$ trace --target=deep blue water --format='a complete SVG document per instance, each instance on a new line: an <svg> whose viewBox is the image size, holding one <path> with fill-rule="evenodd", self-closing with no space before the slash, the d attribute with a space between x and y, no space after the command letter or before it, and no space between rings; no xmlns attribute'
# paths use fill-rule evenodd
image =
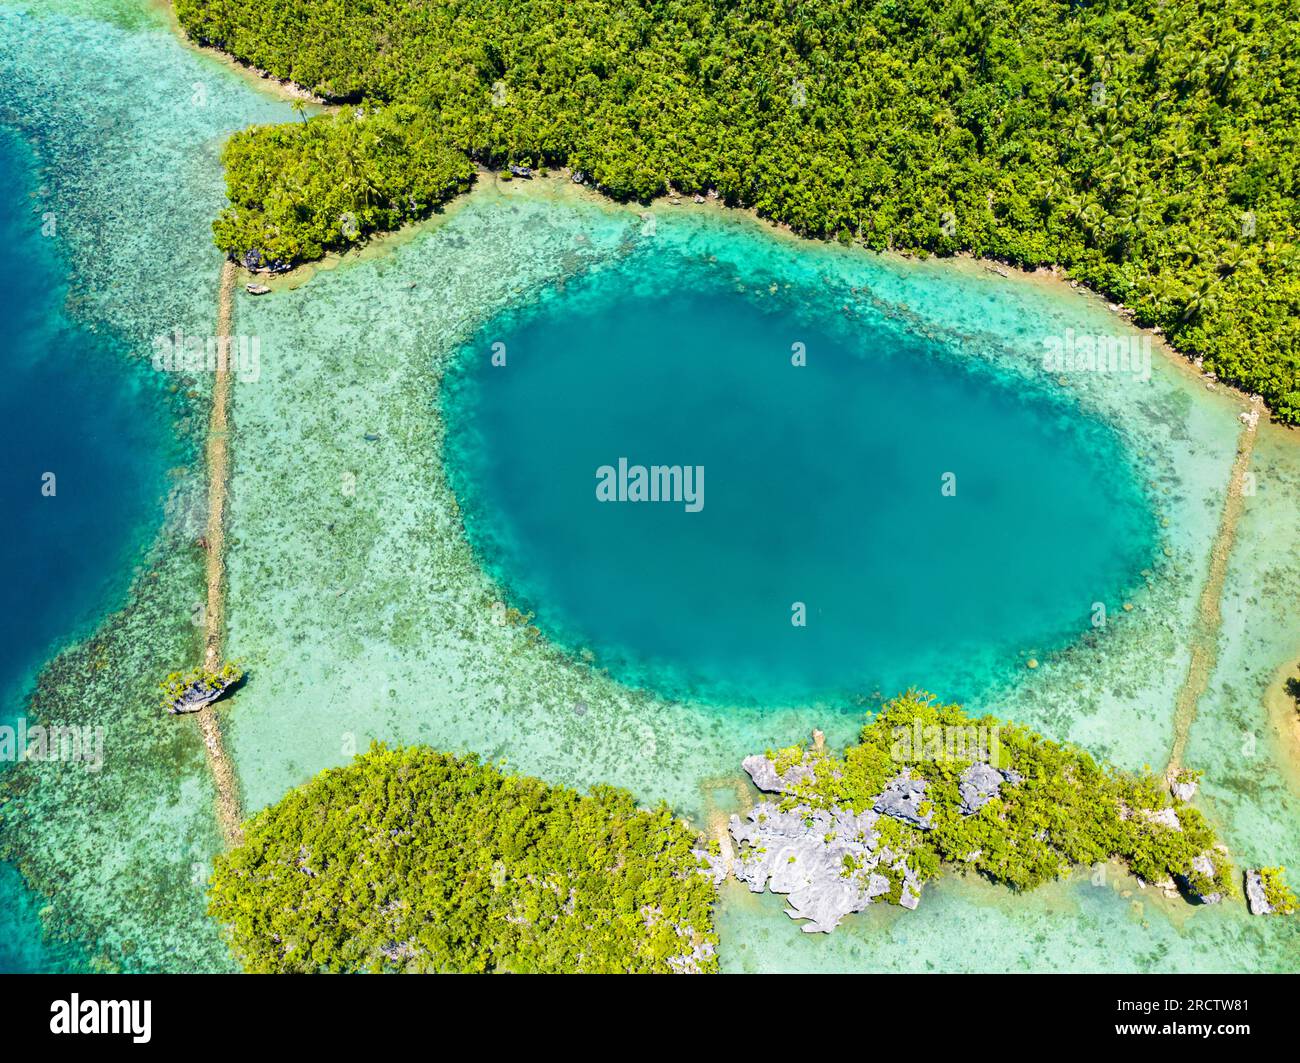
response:
<svg viewBox="0 0 1300 1063"><path fill-rule="evenodd" d="M110 335L80 327L66 315L67 270L57 227L77 222L55 216L53 233L42 234L46 219L35 162L25 143L0 128L0 434L4 450L0 481L4 534L0 539L0 578L6 590L6 607L0 614L0 722L12 724L39 668L55 649L91 629L106 610L122 605L135 559L156 530L162 511L167 467L180 459L159 383L145 363L129 363L121 342ZM0 867L0 971L53 969L73 961L71 950L44 945L34 918L41 902L25 891L15 871Z"/></svg>
<svg viewBox="0 0 1300 1063"><path fill-rule="evenodd" d="M675 696L771 705L821 700L833 703L918 686L961 699L1086 630L1094 601L1114 609L1154 553L1155 522L1115 434L1045 388L1033 388L912 334L865 305L847 317L841 298L814 283L770 294L760 271L743 290L707 262L643 248L622 266L572 281L564 291L494 318L470 341L444 387L449 471L475 551L512 604L534 613L542 630L625 681ZM697 513L672 503L601 502L596 496L597 470L624 457L630 464L703 466L705 503ZM790 364L795 342L805 345L807 365ZM506 366L491 364L495 343L505 344ZM804 605L807 626L793 625L797 602ZM947 473L955 474L955 495L943 493Z"/></svg>

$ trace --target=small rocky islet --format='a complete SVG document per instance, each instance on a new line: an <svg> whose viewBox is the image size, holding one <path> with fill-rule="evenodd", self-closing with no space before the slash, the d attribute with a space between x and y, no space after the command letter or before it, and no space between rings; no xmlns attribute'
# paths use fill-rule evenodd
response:
<svg viewBox="0 0 1300 1063"><path fill-rule="evenodd" d="M827 752L821 732L814 731L812 745L746 756L741 767L764 797L745 812L731 815L725 834L697 851L716 886L730 875L756 894L767 890L787 897L786 915L803 922L804 933L830 933L846 917L881 901L915 910L925 884L946 863L1022 890L1065 875L1077 865L1117 860L1137 877L1194 904L1215 904L1238 894L1230 860L1200 812L1186 803L1196 791L1195 773L1183 772L1166 781L1098 766L1089 755L1016 726L966 717L959 706L941 706L924 693L910 692L889 703L863 728L862 741L839 758ZM995 736L980 760L944 755L942 744L954 731ZM1250 909L1255 915L1287 910L1285 899L1270 907L1259 871L1246 871L1243 882ZM899 758L899 737L935 733L932 749L916 746L911 761ZM1277 868L1273 876L1275 897L1290 897ZM1065 812L1054 821L1039 815L1050 803Z"/></svg>

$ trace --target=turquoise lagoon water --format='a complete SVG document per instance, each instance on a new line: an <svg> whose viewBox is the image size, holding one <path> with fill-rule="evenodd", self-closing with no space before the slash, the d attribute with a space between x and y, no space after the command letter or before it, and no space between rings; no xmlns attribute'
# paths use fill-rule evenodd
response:
<svg viewBox="0 0 1300 1063"><path fill-rule="evenodd" d="M874 683L925 682L1134 767L1168 757L1173 698L1186 670L1185 643L1239 430L1239 403L1158 359L1148 383L1085 378L1054 386L1039 368L1044 334L1125 330L1103 305L1055 286L1001 279L968 262L916 263L800 243L721 210L657 207L654 237L635 213L550 181L497 186L490 180L424 230L259 300L237 295L236 331L262 339L262 375L235 385L228 607L229 646L255 677L221 712L250 813L375 739L472 752L577 788L609 781L709 825L752 798L738 766L744 754L801 739L820 726L833 744L848 742L873 703ZM771 577L809 580L812 592L740 586L748 616L716 596L726 627L743 638L724 660L739 667L767 602L809 601L809 633L830 640L752 659L743 685L683 634L711 629L705 610L661 633L653 583L639 571L625 589L648 595L647 624L620 632L603 626L614 607L599 591L566 598L556 528L577 527L580 509L560 510L549 540L525 541L549 502L534 492L493 513L493 466L534 439L523 468L550 474L564 496L563 433L483 372L484 340L507 343L509 370L546 388L548 365L595 374L576 393L590 395L613 359L652 352L648 334L678 338L685 349L660 356L694 385L664 426L596 418L604 443L575 467L572 491L628 446L708 445L706 456L646 454L646 459L706 463L706 509L693 517L742 517L723 470L751 496L756 467L727 461L766 418L780 422L800 455L846 450L870 473L834 496L831 470L812 468L819 491L781 495L783 504L861 515L874 535L892 534L908 499L932 521L892 549L936 552L959 537L1017 565L1001 580L959 564L927 588L955 646L984 618L986 641L958 654L897 639L881 614L917 622L919 596L848 613L854 582L898 580L846 526L790 528L792 542L826 545L846 570L839 587L813 550ZM206 380L168 387L168 415L191 457L171 472L161 529L121 610L42 670L30 713L108 727L110 755L99 778L23 764L0 800L0 840L30 885L0 932L39 940L40 924L86 944L77 965L132 970L224 970L232 964L203 910L203 883L216 845L211 790L193 723L158 717L153 677L200 652L190 613L201 593L202 478L191 449L204 428ZM0 76L11 93L3 118L35 147L64 242L78 319L98 323L137 357L161 330L211 330L219 259L208 244L208 222L222 202L218 147L229 129L294 115L175 40L145 0L0 4ZM868 911L828 938L803 935L774 899L727 888L718 909L726 970L1072 969L1296 969L1296 921L1249 919L1239 904L1199 910L1167 904L1113 871L1022 896L951 876L928 888L920 912ZM1201 803L1242 858L1300 866L1300 819L1287 751L1264 732L1263 684L1282 662L1297 621L1286 578L1300 566L1295 538L1295 448L1279 437L1260 453L1261 491L1249 508L1229 581L1219 673L1188 750L1211 773ZM525 338L551 313L583 307L609 320L622 345L558 348ZM994 541L1015 501L1049 529L1080 519L1063 556L1078 574L1049 572L1047 546ZM868 409L881 424L803 424L796 402ZM740 569L707 519L693 543L716 558L715 596ZM706 315L696 295L733 328L710 342L679 322ZM897 642L898 666L868 640L861 657L834 652L865 631ZM639 301L666 295L682 309L636 326ZM950 426L890 398L918 392L949 413ZM543 634L497 608L500 601L537 606ZM617 571L622 544L591 539L606 571ZM1052 464L1091 486L1077 498L1050 477ZM1240 763L1242 727L1260 731L1255 760ZM777 529L734 547L774 555ZM725 369L712 381L686 360L691 351ZM495 428L484 416L494 406L525 423ZM957 498L938 494L943 471L958 473ZM1090 628L1091 602L1107 604L1109 624ZM712 388L714 429L694 420ZM807 346L808 367L789 367L789 345ZM1054 577L1036 599L1024 572ZM1050 480L1030 493L1011 469ZM745 369L771 349L772 375ZM651 524L630 529L643 544L658 542ZM481 434L480 468L463 444ZM892 438L909 440L909 454L888 454ZM911 476L935 489L911 499ZM763 436L746 443L789 456ZM629 506L598 517L630 522Z"/></svg>
<svg viewBox="0 0 1300 1063"><path fill-rule="evenodd" d="M868 304L850 306L813 276L793 285L753 269L741 278L668 240L647 240L619 261L490 320L467 346L444 391L450 473L472 543L513 604L534 615L542 630L623 680L678 697L766 705L832 701L920 686L964 702L988 684L978 670L1024 668L1026 647L1054 648L1090 626L1093 603L1122 600L1156 554L1156 523L1136 471L1115 431L1085 415L1055 385L959 358ZM702 495L641 504L598 499L596 470L621 462L700 469ZM974 320L984 293L973 285L966 313Z"/></svg>
<svg viewBox="0 0 1300 1063"><path fill-rule="evenodd" d="M64 309L67 267L58 252L57 213L43 212L35 162L23 141L0 128L0 309L6 325L0 412L6 458L2 473L7 534L0 549L0 568L6 588L20 608L5 612L0 647L0 680L9 706L21 696L31 668L47 655L51 644L76 635L107 601L120 600L126 590L135 553L154 533L140 530L161 518L167 466L180 458L158 376L128 362L121 338L71 322Z"/></svg>
<svg viewBox="0 0 1300 1063"><path fill-rule="evenodd" d="M57 215L42 212L35 160L21 139L0 128L0 311L6 324L1 350L0 422L5 452L0 493L6 531L0 551L0 573L11 603L0 618L0 724L15 725L36 671L55 646L87 632L106 606L120 605L140 551L152 540L166 488L166 468L178 450L154 376L125 366L121 340L69 321L64 309L66 264L58 252ZM39 906L10 868L0 870L0 970L46 970L70 962L67 951L47 946L32 915Z"/></svg>
<svg viewBox="0 0 1300 1063"><path fill-rule="evenodd" d="M293 113L254 94L231 72L178 46L155 4L124 0L42 0L0 4L0 299L4 305L3 382L5 542L0 554L7 593L0 677L4 717L103 729L103 761L99 773L75 764L25 762L0 771L0 850L11 862L0 866L0 970L87 968L99 970L221 969L230 963L203 913L202 870L218 843L200 740L194 730L160 717L153 688L161 674L197 659L199 636L191 618L202 593L201 558L193 543L204 518L198 442L206 421L206 379L164 378L149 366L152 338L179 328L190 334L211 334L220 257L209 244L209 221L224 199L217 157L222 136L247 122ZM54 497L40 493L45 472L56 474Z"/></svg>

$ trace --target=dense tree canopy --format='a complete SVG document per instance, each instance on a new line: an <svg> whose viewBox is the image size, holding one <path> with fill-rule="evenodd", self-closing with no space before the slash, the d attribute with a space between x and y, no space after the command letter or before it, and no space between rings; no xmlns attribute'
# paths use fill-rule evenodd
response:
<svg viewBox="0 0 1300 1063"><path fill-rule="evenodd" d="M488 765L418 747L395 751L378 745L346 767L328 770L251 819L242 845L219 858L211 883L211 913L229 927L231 948L250 972L374 971L445 972L657 972L716 969L711 913L715 890L692 851L695 834L663 808L641 811L626 792L600 786L587 796L531 778L507 775Z"/></svg>
<svg viewBox="0 0 1300 1063"><path fill-rule="evenodd" d="M396 229L406 222L420 217L469 185L475 169L466 156L448 147L435 133L429 113L406 103L380 107L352 108L304 122L255 128L234 134L224 152L231 205L213 224L217 242L223 249L237 252L253 268L318 259L327 249L343 247L374 231Z"/></svg>
<svg viewBox="0 0 1300 1063"><path fill-rule="evenodd" d="M1300 157L1300 31L1287 0L631 0L175 0L181 21L193 36L334 100L405 102L425 113L414 146L436 161L410 170L411 189L342 172L322 132L318 161L289 166L280 134L264 132L234 141L229 162L233 214L217 226L220 246L242 256L259 236L260 209L297 261L399 221L455 186L460 175L440 145L485 163L568 164L617 197L710 189L807 234L857 238L870 247L946 252L962 249L1028 264L1054 263L1125 303L1224 378L1262 394L1282 418L1300 420L1300 282L1297 278L1297 161ZM339 210L363 215L368 195L382 204L352 237L319 222ZM364 173L371 151L350 155ZM285 210L258 206L281 197Z"/></svg>

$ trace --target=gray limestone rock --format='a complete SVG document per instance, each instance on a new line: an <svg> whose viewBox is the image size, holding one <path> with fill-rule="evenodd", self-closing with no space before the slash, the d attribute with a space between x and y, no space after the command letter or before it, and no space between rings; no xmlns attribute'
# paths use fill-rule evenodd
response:
<svg viewBox="0 0 1300 1063"><path fill-rule="evenodd" d="M692 854L701 860L705 866L700 868L700 872L710 879L715 889L721 886L730 871L729 862L724 854L715 854L705 849L692 849Z"/></svg>
<svg viewBox="0 0 1300 1063"><path fill-rule="evenodd" d="M928 783L922 779L912 779L909 770L905 769L902 773L890 782L874 803L875 812L901 820L921 829L932 829L933 810L927 811L923 816L919 810L924 801Z"/></svg>
<svg viewBox="0 0 1300 1063"><path fill-rule="evenodd" d="M801 782L816 780L815 770L807 763L793 765L778 776L775 766L767 756L762 754L754 754L743 759L742 766L749 775L758 789L767 793L788 793Z"/></svg>
<svg viewBox="0 0 1300 1063"><path fill-rule="evenodd" d="M970 765L962 774L958 787L961 800L960 812L964 815L971 815L977 812L998 794L1000 787L1007 779L1002 772L988 764L978 762Z"/></svg>
<svg viewBox="0 0 1300 1063"><path fill-rule="evenodd" d="M1252 915L1266 915L1274 913L1274 908L1268 903L1260 870L1252 870L1245 871L1245 891L1248 907Z"/></svg>
<svg viewBox="0 0 1300 1063"><path fill-rule="evenodd" d="M1176 810L1171 807L1158 810L1143 810L1142 815L1150 823L1163 826L1175 831L1181 832L1182 828Z"/></svg>
<svg viewBox="0 0 1300 1063"><path fill-rule="evenodd" d="M919 901L921 885L913 870L887 850L878 850L877 813L870 811L855 814L847 809L816 810L805 804L783 812L774 802L760 802L744 817L732 815L729 829L740 850L733 869L736 878L757 894L765 889L788 896L787 914L796 919L805 919L804 932L831 932L847 914L859 912L891 890L891 880L885 871L904 877L903 898L911 908Z"/></svg>
<svg viewBox="0 0 1300 1063"><path fill-rule="evenodd" d="M207 682L202 678L196 679L175 697L168 708L170 714L185 714L197 712L220 698L237 681L219 677Z"/></svg>
<svg viewBox="0 0 1300 1063"><path fill-rule="evenodd" d="M911 881L905 881L903 886L901 899L899 900L900 906L909 910L914 910L918 907L920 898Z"/></svg>
<svg viewBox="0 0 1300 1063"><path fill-rule="evenodd" d="M1208 852L1199 855L1192 860L1190 872L1186 875L1177 876L1178 883L1193 900L1201 904L1211 905L1220 903L1223 899L1223 894L1219 892L1202 894L1192 885L1189 875L1195 873L1212 878L1215 872L1214 864Z"/></svg>
<svg viewBox="0 0 1300 1063"><path fill-rule="evenodd" d="M743 758L742 767L750 777L756 787L761 791L767 793L776 793L783 792L783 786L773 764L765 755L755 754Z"/></svg>

